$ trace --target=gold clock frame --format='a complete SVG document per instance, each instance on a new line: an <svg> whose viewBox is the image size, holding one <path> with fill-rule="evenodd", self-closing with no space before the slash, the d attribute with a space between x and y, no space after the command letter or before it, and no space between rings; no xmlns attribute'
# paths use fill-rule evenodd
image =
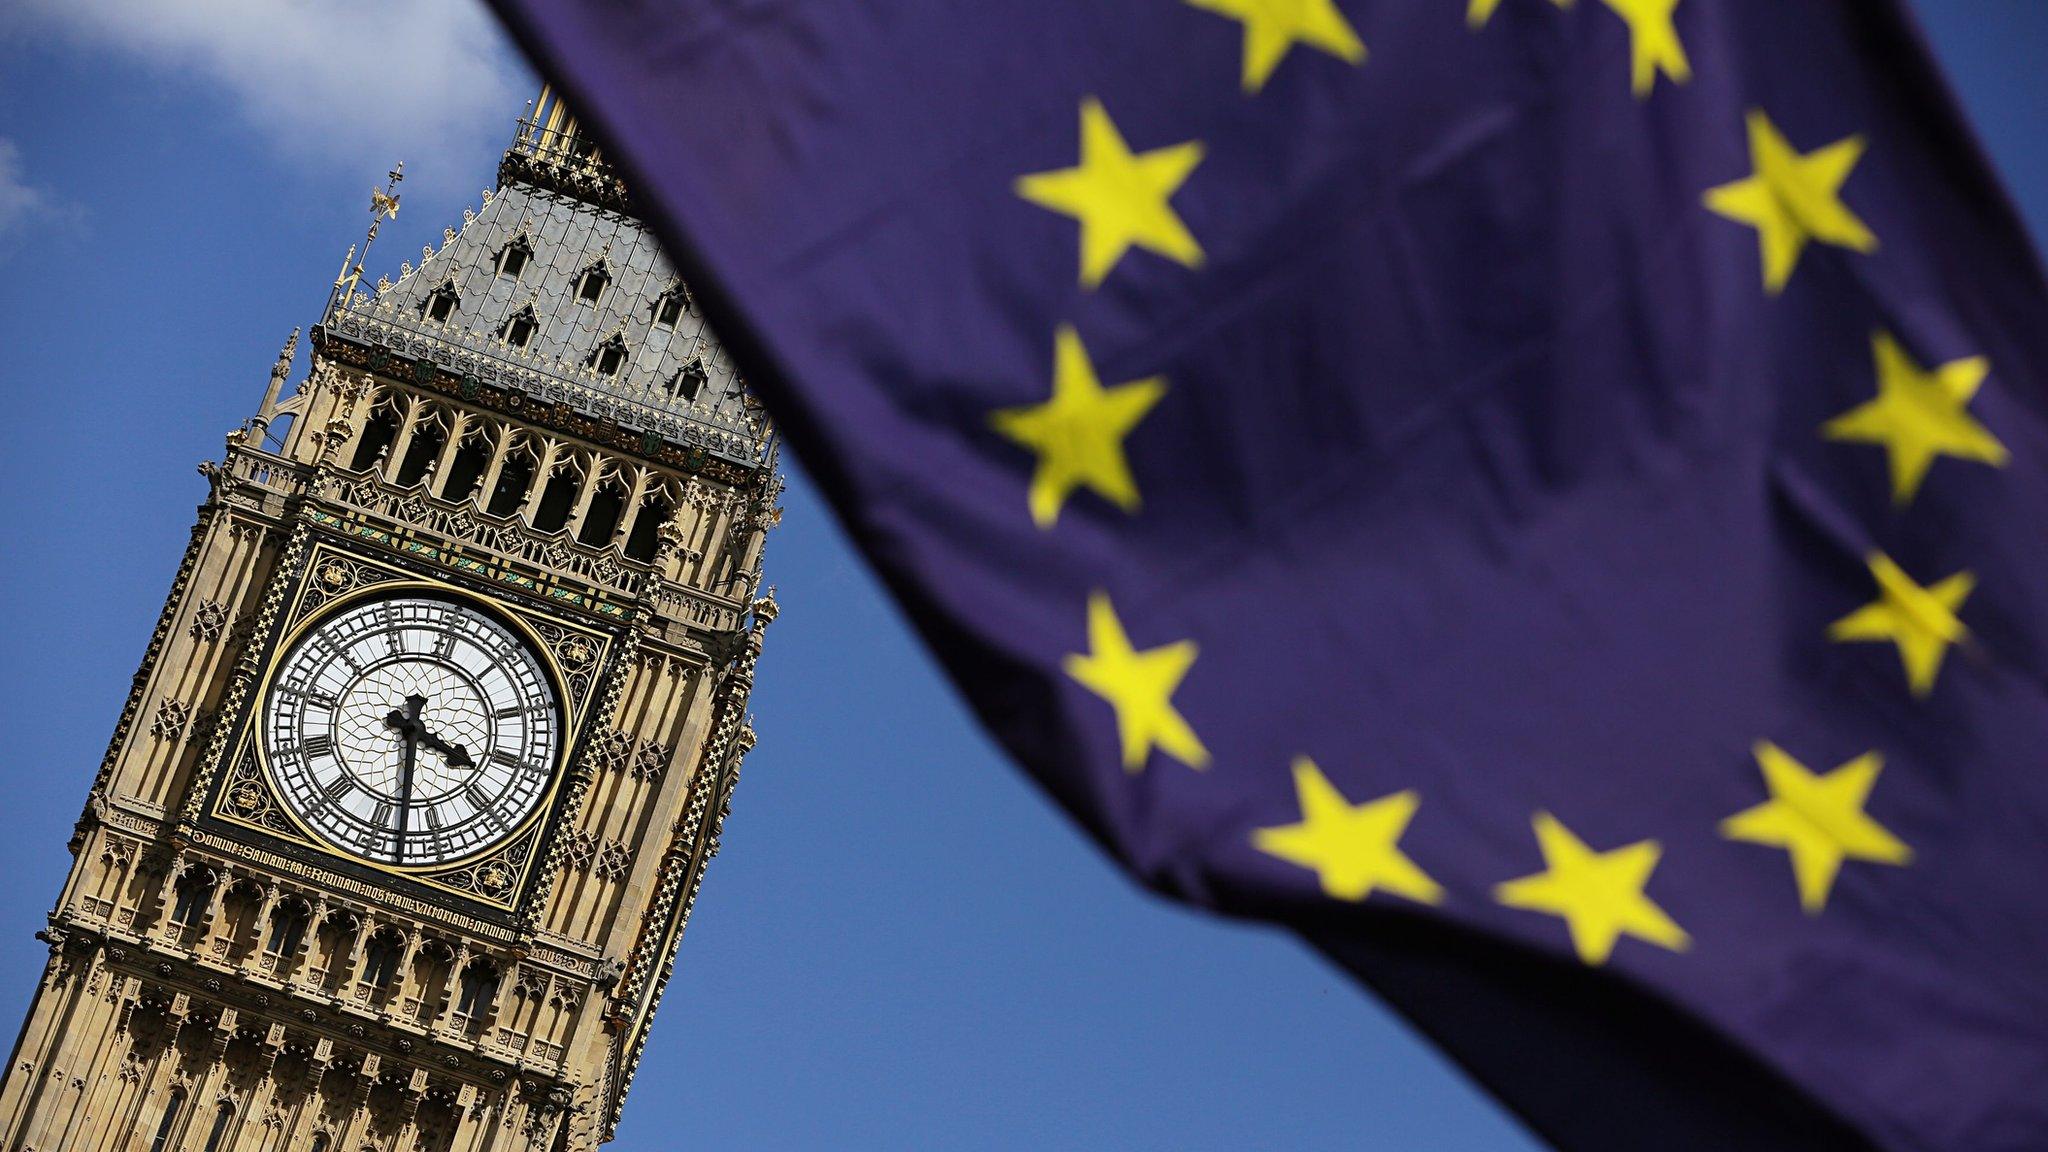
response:
<svg viewBox="0 0 2048 1152"><path fill-rule="evenodd" d="M512 600L422 574L321 540L313 543L276 639L269 647L206 814L218 822L313 851L345 868L390 876L506 912L515 911L529 879L543 858L544 838L581 744L582 729L599 694L601 673L608 663L617 639L612 633L551 613L543 613ZM285 801L276 783L260 733L262 708L284 655L315 625L354 604L408 590L470 603L509 626L538 653L562 711L562 737L541 800L513 832L491 845L452 861L406 866L370 860L346 851L307 827Z"/></svg>

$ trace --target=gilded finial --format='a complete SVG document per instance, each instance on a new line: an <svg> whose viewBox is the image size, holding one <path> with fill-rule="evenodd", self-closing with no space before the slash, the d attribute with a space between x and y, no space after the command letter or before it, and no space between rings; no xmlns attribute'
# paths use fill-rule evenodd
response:
<svg viewBox="0 0 2048 1152"><path fill-rule="evenodd" d="M395 217L398 212L400 197L396 190L397 186L403 179L403 164L401 160L388 174L387 187L380 191L373 188L371 206L372 220L361 248L362 259L366 260L369 249L376 237L382 222ZM354 273L359 281L362 271L362 260L355 265Z"/></svg>
<svg viewBox="0 0 2048 1152"><path fill-rule="evenodd" d="M401 161L387 174L388 182L386 188L382 190L373 189L371 209L373 217L373 231L376 222L384 219L395 218L399 208L400 196L396 191L396 187L403 179L403 162Z"/></svg>

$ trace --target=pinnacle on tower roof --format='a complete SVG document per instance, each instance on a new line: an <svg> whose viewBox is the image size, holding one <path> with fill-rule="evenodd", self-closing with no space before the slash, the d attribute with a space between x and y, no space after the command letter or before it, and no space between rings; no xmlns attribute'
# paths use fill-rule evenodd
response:
<svg viewBox="0 0 2048 1152"><path fill-rule="evenodd" d="M545 84L536 98L529 103L513 141L500 162L499 183L519 181L632 215L633 211L627 189L588 132L558 94Z"/></svg>
<svg viewBox="0 0 2048 1152"><path fill-rule="evenodd" d="M709 330L649 228L633 215L624 186L560 98L546 88L531 102L479 208L463 210L461 227L443 229L442 242L366 285L359 253L346 260L318 334L324 351L331 342L355 346L350 361L442 385L454 380L467 394L486 388L520 393L593 422L607 436L628 435L652 454L664 443L686 455L703 452L751 469L771 458L770 431L717 337ZM383 221L397 214L399 167L385 190L373 194L371 228L359 250L365 254Z"/></svg>

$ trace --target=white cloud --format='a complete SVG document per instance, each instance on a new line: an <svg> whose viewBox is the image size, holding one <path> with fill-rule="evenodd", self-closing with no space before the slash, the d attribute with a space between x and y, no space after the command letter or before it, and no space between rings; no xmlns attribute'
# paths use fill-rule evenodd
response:
<svg viewBox="0 0 2048 1152"><path fill-rule="evenodd" d="M43 192L27 183L19 150L12 140L0 136L0 234L4 234L14 225L47 207L47 197Z"/></svg>
<svg viewBox="0 0 2048 1152"><path fill-rule="evenodd" d="M532 83L509 42L478 0L26 0L16 15L92 46L113 48L220 85L234 96L244 117L295 162L327 160L323 173L380 176L393 160L408 160L408 177L465 184L490 171L489 157L507 141Z"/></svg>

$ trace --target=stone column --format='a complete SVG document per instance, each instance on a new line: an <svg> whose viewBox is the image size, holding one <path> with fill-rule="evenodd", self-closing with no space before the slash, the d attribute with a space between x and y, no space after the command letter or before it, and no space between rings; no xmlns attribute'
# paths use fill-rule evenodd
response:
<svg viewBox="0 0 2048 1152"><path fill-rule="evenodd" d="M310 916L290 959L287 972L279 974L284 980L287 991L296 991L302 986L298 976L304 971L306 959L317 944L327 916L328 908L325 893L316 894Z"/></svg>
<svg viewBox="0 0 2048 1152"><path fill-rule="evenodd" d="M529 490L518 514L520 519L530 527L539 503L552 478L555 462L562 448L558 442L550 439L545 441Z"/></svg>
<svg viewBox="0 0 2048 1152"><path fill-rule="evenodd" d="M441 453L429 466L428 474L430 478L429 491L437 497L445 498L445 480L456 456L461 450L465 433L474 418L465 412L454 409L451 413L449 431Z"/></svg>
<svg viewBox="0 0 2048 1152"><path fill-rule="evenodd" d="M282 894L279 885L273 882L265 885L262 900L254 920L254 933L250 948L237 967L245 975L249 972L253 962L265 952L265 938L270 929L275 910Z"/></svg>
<svg viewBox="0 0 2048 1152"><path fill-rule="evenodd" d="M582 526L595 495L601 484L604 471L604 464L601 458L595 455L585 456L578 454L586 462L586 466L579 494L570 514L565 522L564 530L571 539L580 538ZM572 460L571 467L575 466Z"/></svg>
<svg viewBox="0 0 2048 1152"><path fill-rule="evenodd" d="M349 1095L350 1107L349 1113L337 1133L330 1152L341 1152L356 1146L359 1135L367 1124L369 1117L369 1098L375 1086L381 1066L380 1057L373 1053L364 1055L353 1089Z"/></svg>
<svg viewBox="0 0 2048 1152"><path fill-rule="evenodd" d="M349 913L356 921L354 938L348 955L344 960L339 978L333 982L337 994L346 995L352 992L366 947L373 930L373 922L368 915Z"/></svg>
<svg viewBox="0 0 2048 1152"><path fill-rule="evenodd" d="M85 1035L96 1037L96 1048L83 1076L84 1092L79 1105L67 1120L65 1131L54 1146L38 1142L35 1146L71 1149L81 1144L80 1127L108 1114L108 1097L113 1091L105 1083L110 1068L114 1068L130 1048L127 1025L133 1006L133 996L139 993L140 981L122 977L109 967L102 967L95 979L104 979L105 994L95 994L90 983L86 994L92 998L92 1018L78 1027Z"/></svg>
<svg viewBox="0 0 2048 1152"><path fill-rule="evenodd" d="M384 388L375 384L372 374L362 373L354 379L344 379L338 386L335 413L324 428L323 458L330 460L336 467L346 467L352 460L367 426L369 414L374 412Z"/></svg>
<svg viewBox="0 0 2048 1152"><path fill-rule="evenodd" d="M482 1152L493 1130L493 1110L489 1102L473 1084L463 1084L458 1091L455 1104L457 1119L449 1152Z"/></svg>
<svg viewBox="0 0 2048 1152"><path fill-rule="evenodd" d="M635 468L631 486L623 504L620 517L613 534L612 541L618 544L622 551L643 508L643 502L648 496L649 469Z"/></svg>
<svg viewBox="0 0 2048 1152"><path fill-rule="evenodd" d="M196 934L195 947L187 950L196 955L204 951L220 920L226 894L233 882L230 874L224 869L208 869L213 872L214 878L207 905L197 925L187 929L187 935Z"/></svg>
<svg viewBox="0 0 2048 1152"><path fill-rule="evenodd" d="M424 1069L415 1068L411 1072L401 1094L401 1109L397 1133L390 1152L411 1152L418 1136L417 1112L428 1086L428 1075Z"/></svg>
<svg viewBox="0 0 2048 1152"><path fill-rule="evenodd" d="M423 416L428 410L426 403L419 397L401 394L403 407L400 416L398 433L381 457L380 464L388 462L394 467L402 463L419 429ZM388 483L395 482L395 475L388 466L380 469L383 479Z"/></svg>
<svg viewBox="0 0 2048 1152"><path fill-rule="evenodd" d="M470 959L470 948L466 939L459 943L450 962L450 968L444 983L444 997L430 1023L430 1029L437 1033L445 1032L449 1018L455 1011L459 1004L462 986L463 973Z"/></svg>

